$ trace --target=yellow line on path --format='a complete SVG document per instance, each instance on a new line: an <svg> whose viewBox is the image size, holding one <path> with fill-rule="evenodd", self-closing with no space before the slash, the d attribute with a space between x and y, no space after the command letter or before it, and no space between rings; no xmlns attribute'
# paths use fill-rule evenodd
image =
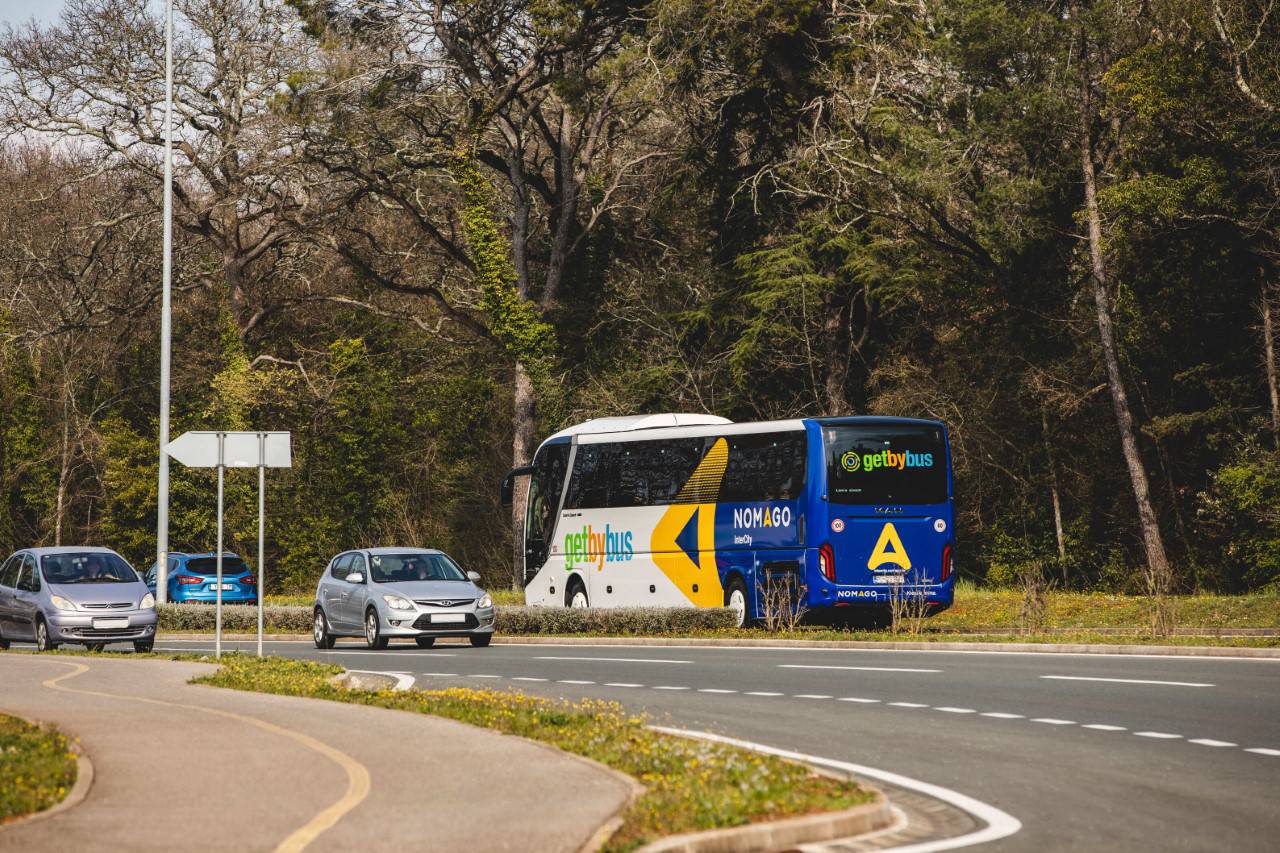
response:
<svg viewBox="0 0 1280 853"><path fill-rule="evenodd" d="M333 826L367 797L370 790L370 775L366 767L345 753L308 735L253 717L221 709L143 697L87 690L65 686L59 682L77 677L89 671L89 666L63 661L51 662L73 667L73 671L44 681L42 685L50 689L95 696L123 699L157 705L193 710L242 722L273 734L282 735L324 756L340 766L348 776L348 786L343 796L311 818L308 822L286 837L276 848L277 853L296 853L303 850L324 832Z"/></svg>

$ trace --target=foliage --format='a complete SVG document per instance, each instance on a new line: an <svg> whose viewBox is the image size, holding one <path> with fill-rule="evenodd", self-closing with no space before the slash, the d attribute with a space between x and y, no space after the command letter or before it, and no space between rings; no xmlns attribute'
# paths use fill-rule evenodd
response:
<svg viewBox="0 0 1280 853"><path fill-rule="evenodd" d="M77 761L69 739L55 729L40 727L11 716L0 714L0 798L0 823L54 806L68 794L77 779Z"/></svg>
<svg viewBox="0 0 1280 853"><path fill-rule="evenodd" d="M872 795L856 785L814 773L803 766L733 747L675 737L651 730L645 717L626 712L620 704L595 700L573 702L504 691L457 688L441 690L365 691L336 687L329 680L341 670L333 666L293 660L232 656L216 674L199 679L202 683L245 690L329 699L435 715L546 743L591 759L628 774L645 786L645 792L624 811L622 824L605 844L605 850L630 850L669 835L852 807L868 801Z"/></svg>

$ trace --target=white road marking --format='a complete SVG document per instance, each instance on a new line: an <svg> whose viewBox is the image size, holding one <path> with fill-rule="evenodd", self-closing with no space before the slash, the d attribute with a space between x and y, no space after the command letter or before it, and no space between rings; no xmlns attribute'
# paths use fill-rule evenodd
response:
<svg viewBox="0 0 1280 853"><path fill-rule="evenodd" d="M797 694L793 696L793 698L810 699L829 699L833 696L825 694Z"/></svg>
<svg viewBox="0 0 1280 853"><path fill-rule="evenodd" d="M415 677L405 673L381 671L359 670L347 670L350 672L383 675L394 677L397 681L396 685L392 688L395 691L405 691L413 688L416 681Z"/></svg>
<svg viewBox="0 0 1280 853"><path fill-rule="evenodd" d="M1107 724L1086 724L1081 727L1088 729L1100 731L1114 732L1115 731L1127 731L1126 727Z"/></svg>
<svg viewBox="0 0 1280 853"><path fill-rule="evenodd" d="M1244 751L1256 754L1270 756L1280 756L1280 750L1268 748L1246 748Z"/></svg>
<svg viewBox="0 0 1280 853"><path fill-rule="evenodd" d="M946 802L974 816L985 827L967 834L950 838L889 848L896 853L929 853L966 847L1002 839L1017 833L1022 827L1019 820L1003 811L959 792L937 785L875 768L779 749L756 743L702 732L654 726L653 729L661 732L727 744L795 761L804 762L884 782L913 790Z"/></svg>
<svg viewBox="0 0 1280 853"><path fill-rule="evenodd" d="M482 679L499 679L503 677L499 675L485 674L470 674L465 677L471 678Z"/></svg>
<svg viewBox="0 0 1280 853"><path fill-rule="evenodd" d="M435 677L455 677L458 675L456 673L448 672L426 672L428 673L423 673L423 675Z"/></svg>
<svg viewBox="0 0 1280 853"><path fill-rule="evenodd" d="M534 677L512 677L512 681L537 682L546 682L549 680L546 678Z"/></svg>
<svg viewBox="0 0 1280 853"><path fill-rule="evenodd" d="M1041 675L1040 679L1057 680L1099 682L1167 686L1190 687L1197 688L1216 687L1214 683L1189 682L1119 678L1057 675Z"/></svg>
<svg viewBox="0 0 1280 853"><path fill-rule="evenodd" d="M876 704L881 702L881 700L877 699L854 697L843 697L837 701L865 704Z"/></svg>
<svg viewBox="0 0 1280 853"><path fill-rule="evenodd" d="M644 663L679 664L693 663L689 660L665 659L635 658L603 657L552 656L535 656L533 660L570 661L609 662Z"/></svg>
<svg viewBox="0 0 1280 853"><path fill-rule="evenodd" d="M326 650L320 653L330 656L376 655L384 658L395 657L454 657L456 653L413 651L388 651L354 650L348 651L335 649L333 650Z"/></svg>
<svg viewBox="0 0 1280 853"><path fill-rule="evenodd" d="M611 683L605 683L604 686L609 687L634 688L644 687L644 685L636 683L621 683L613 682Z"/></svg>
<svg viewBox="0 0 1280 853"><path fill-rule="evenodd" d="M1031 721L1034 722L1052 725L1076 725L1075 721L1056 718L1032 718Z"/></svg>
<svg viewBox="0 0 1280 853"><path fill-rule="evenodd" d="M1190 743L1212 747L1236 747L1236 743L1212 739L1206 738L1198 738L1187 741Z"/></svg>
<svg viewBox="0 0 1280 853"><path fill-rule="evenodd" d="M557 683L577 685L592 685L596 683L593 681L585 680L558 680Z"/></svg>
<svg viewBox="0 0 1280 853"><path fill-rule="evenodd" d="M784 695L779 692L763 691L751 691L744 694L745 695L763 697L776 697Z"/></svg>
<svg viewBox="0 0 1280 853"><path fill-rule="evenodd" d="M697 692L717 694L731 694L739 692L731 689L712 688L701 688Z"/></svg>
<svg viewBox="0 0 1280 853"><path fill-rule="evenodd" d="M1178 734L1150 731L1133 732L1134 736L1157 739L1180 739L1183 737Z"/></svg>
<svg viewBox="0 0 1280 853"><path fill-rule="evenodd" d="M1013 719L1024 719L1025 715L1005 712L982 712L981 716L998 719L1012 720Z"/></svg>
<svg viewBox="0 0 1280 853"><path fill-rule="evenodd" d="M954 707L939 706L941 707L935 707L934 710L948 713L959 714L968 714L975 713L975 709Z"/></svg>
<svg viewBox="0 0 1280 853"><path fill-rule="evenodd" d="M690 690L691 688L684 686L667 686L656 686L652 689L658 690L675 691L679 691Z"/></svg>
<svg viewBox="0 0 1280 853"><path fill-rule="evenodd" d="M871 666L831 665L783 664L778 664L778 668L825 670L837 670L860 671L919 673L939 673L943 671L936 669L914 668L877 667Z"/></svg>
<svg viewBox="0 0 1280 853"><path fill-rule="evenodd" d="M897 707L910 708L916 709L930 707L927 705L922 703L906 702L892 702L887 704Z"/></svg>

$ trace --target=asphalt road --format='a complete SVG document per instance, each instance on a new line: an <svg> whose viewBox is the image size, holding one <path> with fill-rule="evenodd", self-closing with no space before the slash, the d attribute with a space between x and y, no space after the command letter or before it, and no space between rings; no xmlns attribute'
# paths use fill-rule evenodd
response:
<svg viewBox="0 0 1280 853"><path fill-rule="evenodd" d="M983 850L1277 850L1280 838L1280 660L958 652L611 646L496 645L484 650L445 644L428 651L405 645L374 653L346 641L331 652L316 651L309 643L270 643L269 653L335 662L352 669L409 673L421 687L448 685L505 686L553 696L612 698L648 712L661 724L706 730L798 752L875 767L951 789L1003 810L1023 823L1017 834L982 846ZM167 641L162 647L192 650L210 643Z"/></svg>

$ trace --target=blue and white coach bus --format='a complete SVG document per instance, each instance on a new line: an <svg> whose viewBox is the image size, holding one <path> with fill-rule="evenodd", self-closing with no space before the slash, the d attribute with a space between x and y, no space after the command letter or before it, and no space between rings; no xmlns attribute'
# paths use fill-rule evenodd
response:
<svg viewBox="0 0 1280 853"><path fill-rule="evenodd" d="M879 417L842 417L739 423L708 415L665 414L591 420L554 434L539 447L531 465L513 470L503 482L503 503L510 504L516 477L531 476L525 528L526 602L531 605L584 607L655 606L730 606L748 622L762 615L764 592L782 576L800 590L809 613L815 617L853 615L841 607L886 608L893 595L909 594L935 612L953 603L954 520L950 455L946 427L938 421Z"/></svg>

